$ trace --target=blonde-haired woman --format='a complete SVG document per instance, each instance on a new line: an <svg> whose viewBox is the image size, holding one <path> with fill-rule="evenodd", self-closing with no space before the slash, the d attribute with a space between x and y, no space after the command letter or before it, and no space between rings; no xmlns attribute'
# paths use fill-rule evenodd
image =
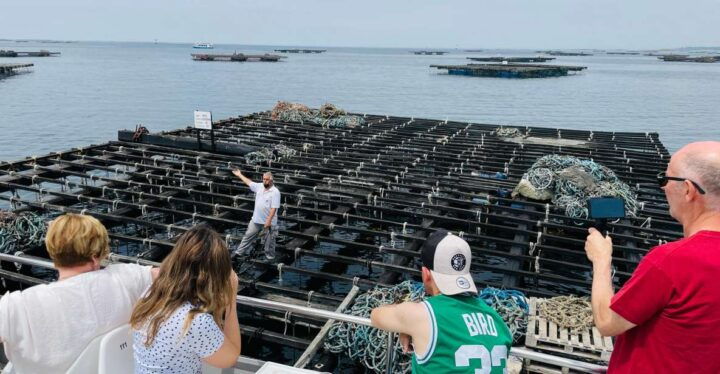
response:
<svg viewBox="0 0 720 374"><path fill-rule="evenodd" d="M46 248L58 272L58 281L6 294L0 300L0 342L4 343L5 350L16 371L20 373L65 373L80 354L95 337L128 323L134 305L157 275L157 268L132 264L112 264L101 270L101 263L109 254L109 238L105 227L96 219L88 215L66 214L57 218L50 223L45 240Z"/></svg>
<svg viewBox="0 0 720 374"><path fill-rule="evenodd" d="M198 225L187 231L179 238L171 252L160 266L160 275L134 309L131 318L131 325L134 330L135 373L201 373L202 361L219 368L233 367L240 353L241 342L236 305L238 279L232 268L229 252L225 243L216 231L204 225Z"/></svg>

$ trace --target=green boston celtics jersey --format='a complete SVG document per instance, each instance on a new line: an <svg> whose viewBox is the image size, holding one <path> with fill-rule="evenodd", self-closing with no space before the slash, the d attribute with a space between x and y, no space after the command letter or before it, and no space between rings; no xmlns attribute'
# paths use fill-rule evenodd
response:
<svg viewBox="0 0 720 374"><path fill-rule="evenodd" d="M431 320L431 334L427 350L423 356L412 355L412 373L425 373L437 374L442 373L505 373L506 362L512 341L511 333L497 312L475 296L453 296L437 295L426 299L423 303L427 309Z"/></svg>

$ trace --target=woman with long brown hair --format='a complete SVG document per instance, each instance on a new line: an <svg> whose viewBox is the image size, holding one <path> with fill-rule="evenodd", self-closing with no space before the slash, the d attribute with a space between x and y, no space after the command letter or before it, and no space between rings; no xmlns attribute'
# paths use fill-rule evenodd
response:
<svg viewBox="0 0 720 374"><path fill-rule="evenodd" d="M202 362L221 368L233 367L240 353L240 332L237 315L236 302L238 279L232 268L229 252L225 243L216 231L204 225L198 225L185 232L178 240L171 252L161 265L159 278L152 284L144 297L138 302L133 311L130 322L134 332L135 373L201 373Z"/></svg>

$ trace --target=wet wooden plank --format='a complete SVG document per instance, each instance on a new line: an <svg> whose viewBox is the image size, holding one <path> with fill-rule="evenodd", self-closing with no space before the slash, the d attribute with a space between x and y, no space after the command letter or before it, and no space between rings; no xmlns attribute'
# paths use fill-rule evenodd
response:
<svg viewBox="0 0 720 374"><path fill-rule="evenodd" d="M603 338L604 340L606 349L611 350L614 348L614 345L611 337L605 337Z"/></svg>
<svg viewBox="0 0 720 374"><path fill-rule="evenodd" d="M549 323L549 331L548 336L550 339L557 340L558 338L558 328L557 324L551 321Z"/></svg>
<svg viewBox="0 0 720 374"><path fill-rule="evenodd" d="M583 345L590 348L594 346L591 340L589 331L587 329L582 331L582 336L581 334L582 340L582 345Z"/></svg>
<svg viewBox="0 0 720 374"><path fill-rule="evenodd" d="M538 317L539 329L539 334L538 334L540 338L547 338L547 324L548 324L546 320L542 318Z"/></svg>
<svg viewBox="0 0 720 374"><path fill-rule="evenodd" d="M571 342L573 346L580 346L579 335L575 333L572 333L570 336L570 344Z"/></svg>
<svg viewBox="0 0 720 374"><path fill-rule="evenodd" d="M537 341L536 329L537 325L537 318L533 316L529 318L528 323L526 337L526 345L531 347L536 345Z"/></svg>
<svg viewBox="0 0 720 374"><path fill-rule="evenodd" d="M564 328L563 328L561 329L560 330L560 340L563 341L568 341L568 330Z"/></svg>
<svg viewBox="0 0 720 374"><path fill-rule="evenodd" d="M604 343L604 341L599 331L596 327L593 326L592 328L593 346L603 347L605 349L606 347Z"/></svg>

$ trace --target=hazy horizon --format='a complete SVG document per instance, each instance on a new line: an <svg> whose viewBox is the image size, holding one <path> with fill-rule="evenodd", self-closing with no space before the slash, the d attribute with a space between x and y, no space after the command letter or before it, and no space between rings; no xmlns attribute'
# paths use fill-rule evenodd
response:
<svg viewBox="0 0 720 374"><path fill-rule="evenodd" d="M237 0L217 0L209 4L193 0L158 0L151 2L108 0L101 2L90 0L70 0L63 2L48 0L28 0L21 3L4 4L0 20L0 39L66 40L90 42L139 42L188 43L206 41L218 44L387 48L528 49L612 49L639 50L674 49L692 46L720 46L720 34L715 32L720 13L720 0L696 0L690 7L683 3L666 0L638 0L631 2L612 0L600 2L588 0L550 0L543 2L531 0L491 0L483 2L464 0L445 2L434 0L396 0L392 2L369 0L361 3L325 0L307 0L303 1L271 0L252 2Z"/></svg>
<svg viewBox="0 0 720 374"><path fill-rule="evenodd" d="M84 40L80 39L74 40L46 38L14 38L0 37L0 41L43 42L63 44L82 43L130 43L163 44L189 45L201 42L209 42L216 46L223 45L259 46L282 47L307 47L340 48L393 49L416 49L420 50L426 47L412 46L383 46L361 45L322 45L300 44L277 44L255 43L237 43L229 42L215 43L207 40L185 41L140 40ZM672 46L648 48L615 48L611 47L601 48L591 46L582 48L564 48L548 46L524 47L513 48L494 46L459 46L447 47L449 46L428 47L425 49L466 50L476 49L483 50L516 50L520 51L531 50L566 50L583 51L604 50L611 51L615 50L622 51L636 51L677 50L689 49L693 50L702 49L720 49L720 44L716 46Z"/></svg>

